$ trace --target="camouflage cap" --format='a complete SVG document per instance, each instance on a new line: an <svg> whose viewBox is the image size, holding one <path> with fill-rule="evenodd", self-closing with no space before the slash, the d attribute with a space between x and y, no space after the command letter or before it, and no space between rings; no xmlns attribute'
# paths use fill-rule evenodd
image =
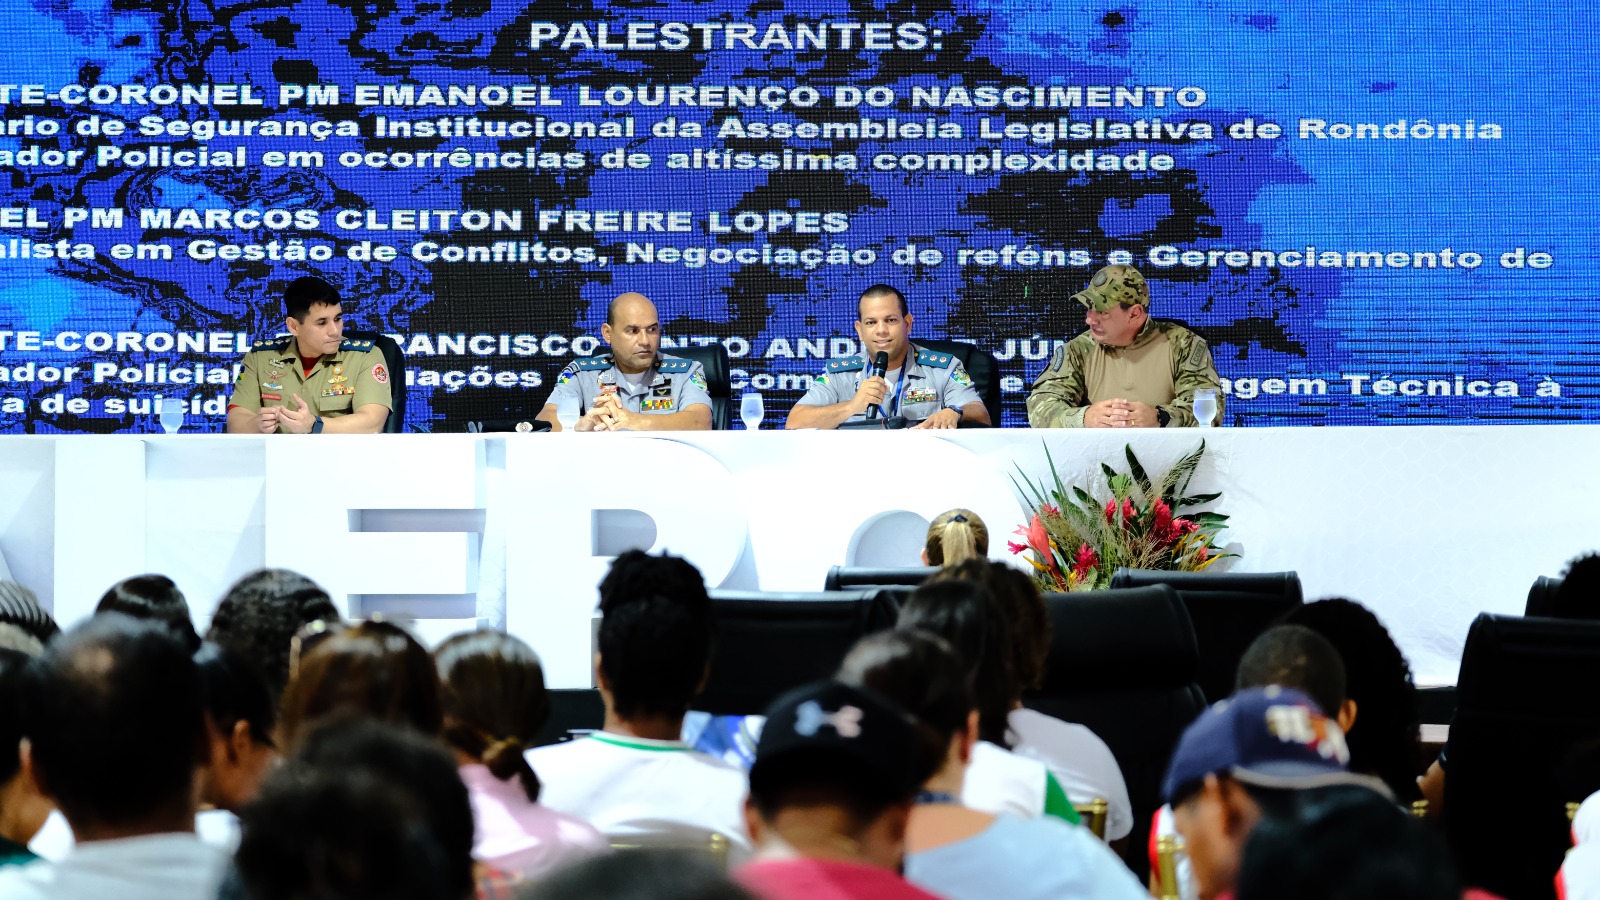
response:
<svg viewBox="0 0 1600 900"><path fill-rule="evenodd" d="M1096 272L1085 289L1073 295L1071 299L1097 312L1104 313L1114 306L1125 304L1136 304L1149 307L1149 294L1147 282L1138 270L1129 265L1110 265Z"/></svg>

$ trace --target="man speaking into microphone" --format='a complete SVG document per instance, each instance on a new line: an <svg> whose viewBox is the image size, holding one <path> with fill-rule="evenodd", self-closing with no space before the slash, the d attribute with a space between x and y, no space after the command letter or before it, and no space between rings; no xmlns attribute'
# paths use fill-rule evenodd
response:
<svg viewBox="0 0 1600 900"><path fill-rule="evenodd" d="M786 429L830 429L867 420L901 418L916 428L956 428L963 422L991 425L989 415L961 362L950 355L918 347L908 339L912 321L904 295L892 286L878 284L865 289L858 302L858 317L854 325L863 353L830 361L787 417Z"/></svg>

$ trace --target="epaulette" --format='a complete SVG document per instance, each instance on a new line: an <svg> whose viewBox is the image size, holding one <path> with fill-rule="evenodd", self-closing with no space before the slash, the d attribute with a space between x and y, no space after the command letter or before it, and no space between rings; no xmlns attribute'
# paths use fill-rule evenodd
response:
<svg viewBox="0 0 1600 900"><path fill-rule="evenodd" d="M291 336L286 336L255 340L252 345L252 350L274 350L280 352L288 348L289 344L294 338Z"/></svg>
<svg viewBox="0 0 1600 900"><path fill-rule="evenodd" d="M825 369L828 374L856 371L866 368L866 361L864 357L858 355L831 360L826 364Z"/></svg>
<svg viewBox="0 0 1600 900"><path fill-rule="evenodd" d="M948 368L956 361L955 357L948 353L943 353L925 348L919 348L916 359L918 365L936 368Z"/></svg>
<svg viewBox="0 0 1600 900"><path fill-rule="evenodd" d="M661 359L657 368L658 372L667 374L686 373L690 371L693 363L691 360L680 358L674 358L670 359L664 358Z"/></svg>
<svg viewBox="0 0 1600 900"><path fill-rule="evenodd" d="M574 364L577 371L600 371L612 368L613 360L609 354L576 359Z"/></svg>
<svg viewBox="0 0 1600 900"><path fill-rule="evenodd" d="M341 343L339 350L344 351L349 350L356 351L366 351L372 349L374 345L373 340L344 339Z"/></svg>

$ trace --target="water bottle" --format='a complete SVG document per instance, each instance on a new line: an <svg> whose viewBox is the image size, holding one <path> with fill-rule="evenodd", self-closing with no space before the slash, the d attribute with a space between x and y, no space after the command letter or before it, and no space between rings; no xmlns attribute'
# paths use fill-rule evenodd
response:
<svg viewBox="0 0 1600 900"><path fill-rule="evenodd" d="M1214 427L1218 409L1215 389L1201 389L1196 391L1193 403L1193 412L1200 427L1205 428Z"/></svg>

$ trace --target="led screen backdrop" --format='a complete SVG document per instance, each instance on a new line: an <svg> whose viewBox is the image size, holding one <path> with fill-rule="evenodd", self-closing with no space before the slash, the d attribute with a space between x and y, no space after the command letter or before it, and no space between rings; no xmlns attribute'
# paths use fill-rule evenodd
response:
<svg viewBox="0 0 1600 900"><path fill-rule="evenodd" d="M652 296L674 341L727 343L738 390L758 389L785 411L826 357L852 351L855 296L874 281L904 288L920 335L975 340L1001 359L1007 425L1024 423L1023 397L1055 343L1082 330L1081 314L1063 301L1108 260L1135 263L1151 278L1155 315L1187 322L1209 339L1230 394L1229 424L1370 424L1593 419L1596 250L1589 217L1598 202L1588 127L1600 20L1583 4L1060 3L1044 0L653 2L193 2L2 0L0 77L0 432L147 431L155 395L188 397L194 426L218 430L235 362L249 341L281 331L281 287L298 274L319 273L343 288L349 324L395 334L408 356L409 428L458 431L477 419L532 416L572 355L594 352L607 301L625 289Z"/></svg>

